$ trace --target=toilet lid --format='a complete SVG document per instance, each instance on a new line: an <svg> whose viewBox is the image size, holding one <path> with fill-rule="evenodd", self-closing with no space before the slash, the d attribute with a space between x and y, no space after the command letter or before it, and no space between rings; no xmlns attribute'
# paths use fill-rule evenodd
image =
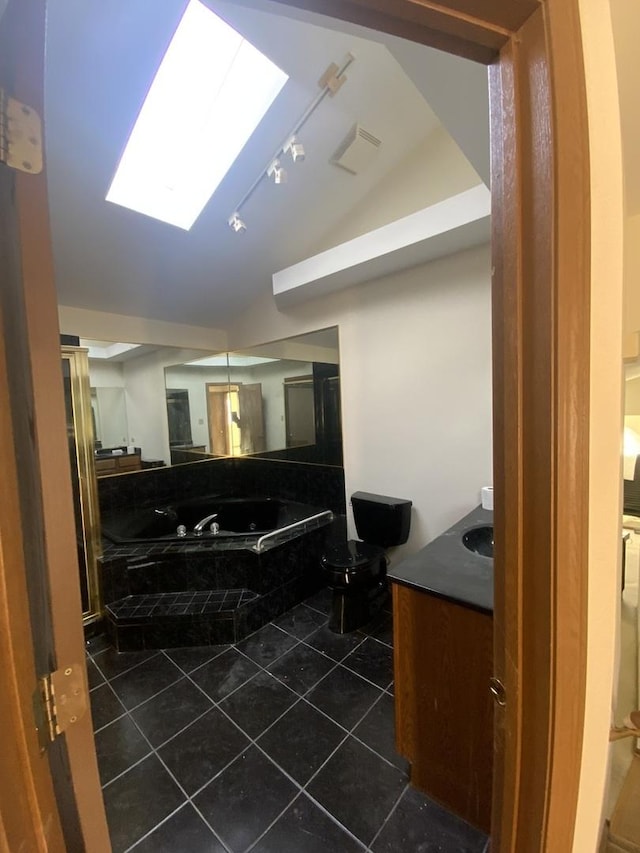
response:
<svg viewBox="0 0 640 853"><path fill-rule="evenodd" d="M350 541L331 546L323 556L322 561L324 565L340 569L349 569L363 566L370 563L374 560L384 557L384 550L379 546L354 540Z"/></svg>

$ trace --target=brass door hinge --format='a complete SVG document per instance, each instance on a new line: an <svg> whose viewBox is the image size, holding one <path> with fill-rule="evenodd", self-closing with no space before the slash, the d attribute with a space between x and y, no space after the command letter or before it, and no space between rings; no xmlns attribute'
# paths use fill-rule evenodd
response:
<svg viewBox="0 0 640 853"><path fill-rule="evenodd" d="M36 111L7 95L5 91L0 88L0 161L13 169L33 174L41 173L43 166L41 120Z"/></svg>
<svg viewBox="0 0 640 853"><path fill-rule="evenodd" d="M506 691L504 686L498 678L492 677L489 683L489 689L497 705L502 707L506 705Z"/></svg>
<svg viewBox="0 0 640 853"><path fill-rule="evenodd" d="M45 750L50 743L85 714L88 702L86 682L83 668L76 663L51 673L39 679L33 699L35 716L41 751Z"/></svg>

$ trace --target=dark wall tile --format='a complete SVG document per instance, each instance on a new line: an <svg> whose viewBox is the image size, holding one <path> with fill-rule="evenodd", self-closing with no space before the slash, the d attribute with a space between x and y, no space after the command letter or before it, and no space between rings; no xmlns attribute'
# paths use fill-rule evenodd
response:
<svg viewBox="0 0 640 853"><path fill-rule="evenodd" d="M244 733L222 713L217 708L213 708L178 734L160 749L160 756L190 796L209 781L238 755L249 746L250 742Z"/></svg>
<svg viewBox="0 0 640 853"><path fill-rule="evenodd" d="M257 853L332 853L357 853L364 851L364 847L334 822L303 793L275 823L253 849Z"/></svg>
<svg viewBox="0 0 640 853"><path fill-rule="evenodd" d="M292 801L299 791L256 747L250 747L203 790L195 799L195 804L229 849L237 853L246 850ZM253 808L247 809L248 801L253 803Z"/></svg>
<svg viewBox="0 0 640 853"><path fill-rule="evenodd" d="M351 832L365 844L370 844L383 823L390 810L406 786L406 777L401 772L384 761L352 738L348 738L338 749L311 782L307 789L308 793L333 815ZM398 846L395 850L411 850L406 846Z"/></svg>
<svg viewBox="0 0 640 853"><path fill-rule="evenodd" d="M181 849L190 853L226 853L225 849L218 841L202 819L191 805L187 804L155 830L135 847L135 853L175 853Z"/></svg>
<svg viewBox="0 0 640 853"><path fill-rule="evenodd" d="M106 784L151 752L151 748L139 730L127 714L109 724L96 734L95 743L101 783Z"/></svg>
<svg viewBox="0 0 640 853"><path fill-rule="evenodd" d="M92 718L94 731L99 729L107 725L117 718L125 714L125 709L108 684L104 683L90 692L90 699Z"/></svg>
<svg viewBox="0 0 640 853"><path fill-rule="evenodd" d="M114 853L125 850L149 831L185 801L185 797L155 755L151 755L107 786L104 790L104 800ZM122 820L123 813L127 816L127 820Z"/></svg>
<svg viewBox="0 0 640 853"><path fill-rule="evenodd" d="M372 846L374 853L395 853L400 850L417 850L426 843L430 846L426 849L454 851L457 853L483 853L487 840L487 836L429 799L418 791L408 787L398 805Z"/></svg>

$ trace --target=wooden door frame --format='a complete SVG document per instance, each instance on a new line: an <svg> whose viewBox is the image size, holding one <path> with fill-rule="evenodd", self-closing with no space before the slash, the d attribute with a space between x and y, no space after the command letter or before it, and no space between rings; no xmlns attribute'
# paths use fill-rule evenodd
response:
<svg viewBox="0 0 640 853"><path fill-rule="evenodd" d="M16 511L9 528L6 504L2 506L2 544L11 560L0 564L0 585L5 593L9 617L3 625L2 674L20 681L32 680L31 695L36 689L35 675L42 676L23 647L25 627L35 632L52 632L48 670L75 664L86 665L69 456L68 452L56 296L51 246L46 173L36 175L18 172L13 175L17 233L15 240L22 283L21 304L28 362L22 357L24 374L27 378L20 400L0 372L0 410L9 413L15 405L28 410L30 430L30 459L17 461L13 442L1 442L0 468L12 476L20 465L28 464L37 478L39 513L29 517L27 526ZM50 749L49 757L39 755L33 712L22 693L19 706L13 694L3 694L13 707L13 724L3 731L3 737L21 744L23 762L19 776L2 775L1 826L14 821L28 803L33 827L23 824L24 850L51 851L86 848L94 853L111 850L98 771L90 710L78 719ZM14 97L44 115L45 0L10 0L1 23L8 40L2 45L7 78L0 81ZM48 577L48 598L41 606L47 610L47 624L30 624L23 580L28 573L18 544L27 537L33 537L35 529L43 539L43 557ZM50 803L50 789L55 788L56 802Z"/></svg>
<svg viewBox="0 0 640 853"><path fill-rule="evenodd" d="M205 392L207 411L207 419L209 435L209 441L210 453L214 454L213 447L211 400L210 394L220 395L224 394L229 395L231 391L237 390L240 383L220 382L205 382ZM230 425L226 419L226 410L225 413L225 428L224 432L225 436L225 455L229 456L233 456L232 439Z"/></svg>
<svg viewBox="0 0 640 853"><path fill-rule="evenodd" d="M590 309L590 183L586 95L578 0L437 0L280 0L282 4L321 13L399 36L488 64L491 112L494 469L496 550L495 560L494 671L506 689L507 705L497 708L492 850L521 852L546 850L566 853L572 848L580 778L586 678Z"/></svg>
<svg viewBox="0 0 640 853"><path fill-rule="evenodd" d="M497 714L498 763L494 795L494 851L571 851L577 802L585 699L589 377L590 233L588 136L578 0L280 0L287 4L389 32L490 65L492 118L494 425L496 560L496 673L506 685L507 703ZM81 622L63 618L80 600L67 568L73 549L70 485L64 448L64 424L59 377L56 299L50 251L45 177L17 175L16 187L21 229L25 301L34 395L34 428L40 469L57 657L71 661L82 648ZM88 849L108 849L89 721L67 737L73 785ZM17 54L13 95L41 110L44 0L20 0L33 16L30 49ZM20 627L12 620L5 628L9 661L17 662ZM10 446L0 446L2 470L15 463ZM24 790L35 800L27 769ZM2 405L12 403L3 389ZM12 728L18 740L25 733Z"/></svg>

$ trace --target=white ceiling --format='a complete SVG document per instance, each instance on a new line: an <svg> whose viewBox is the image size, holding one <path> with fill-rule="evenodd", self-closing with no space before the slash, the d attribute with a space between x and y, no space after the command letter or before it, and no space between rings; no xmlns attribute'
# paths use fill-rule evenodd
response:
<svg viewBox="0 0 640 853"><path fill-rule="evenodd" d="M611 9L618 78L623 152L625 204L627 215L640 215L640 158L637 154L640 150L640 105L638 97L638 85L640 78L640 64L638 58L638 45L640 41L640 4L635 0L611 0Z"/></svg>
<svg viewBox="0 0 640 853"><path fill-rule="evenodd" d="M111 204L104 199L122 149L148 87L184 7L186 0L49 0L45 120L52 233L59 302L64 305L201 326L224 327L258 294L270 289L272 273L307 257L334 226L440 124L424 97L426 91L438 105L439 117L471 160L484 161L488 146L486 70L478 66L388 37L389 47L361 36L368 33L314 17L332 27L310 23L311 15L276 16L277 4L254 0L248 4L208 0L211 6L290 75L289 82L189 233ZM334 99L326 98L304 128L305 162L289 166L289 183L278 187L264 180L241 213L249 228L244 235L234 235L226 224L230 214L318 91L317 80L330 62L341 63L348 51L356 56L346 83ZM356 177L328 163L331 155L356 120L383 142L374 166ZM166 132L179 137L180 131L167 115ZM487 163L473 163L483 175ZM462 99L472 91L471 106ZM452 100L450 88L459 90Z"/></svg>

